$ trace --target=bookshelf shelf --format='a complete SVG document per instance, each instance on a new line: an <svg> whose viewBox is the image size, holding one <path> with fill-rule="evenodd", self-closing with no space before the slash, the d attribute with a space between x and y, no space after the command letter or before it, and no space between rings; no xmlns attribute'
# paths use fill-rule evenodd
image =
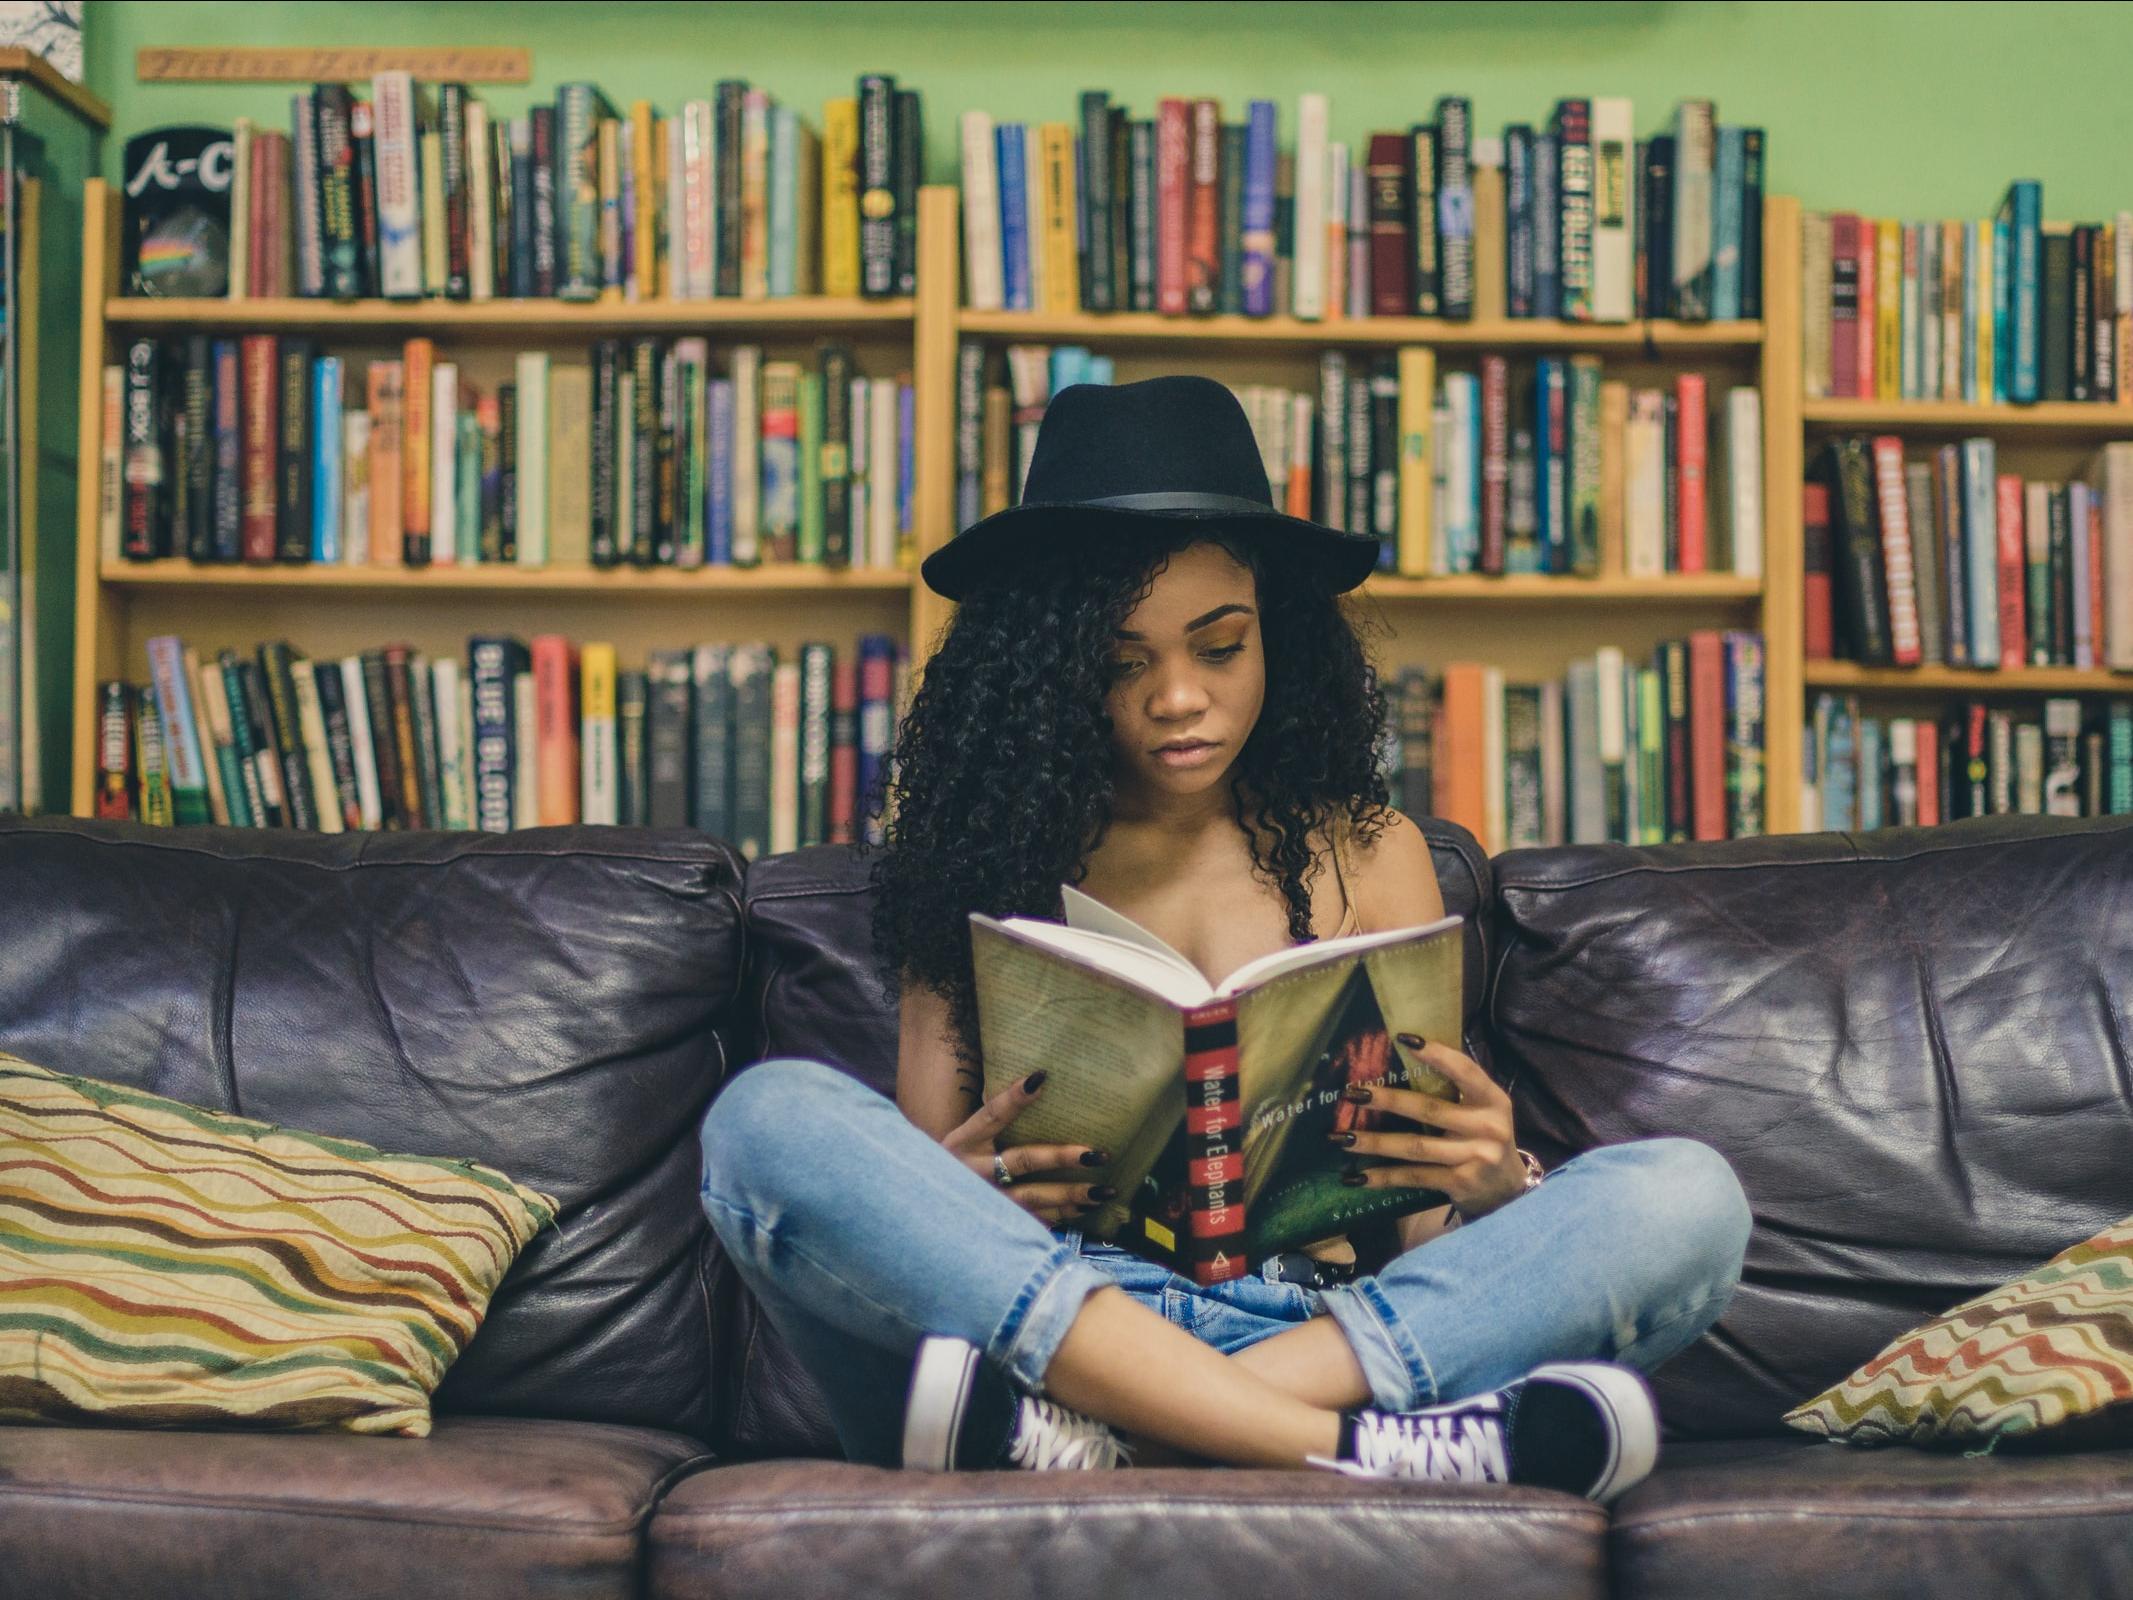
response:
<svg viewBox="0 0 2133 1600"><path fill-rule="evenodd" d="M524 568L503 564L447 565L422 568L293 564L275 567L205 564L175 559L103 566L100 580L108 586L147 589L313 590L326 591L481 594L664 595L675 596L868 593L909 592L914 574L898 569L832 569L795 565L768 565L751 568L714 567L697 569L567 566Z"/></svg>
<svg viewBox="0 0 2133 1600"><path fill-rule="evenodd" d="M1972 696L2089 692L2133 693L2133 675L2099 668L2038 667L1972 669L1929 666L1914 668L1877 668L1844 661L1809 661L1804 664L1804 682L1810 688L1873 692L1955 693Z"/></svg>
<svg viewBox="0 0 2133 1600"><path fill-rule="evenodd" d="M493 332L552 335L564 330L587 336L642 330L698 330L727 327L746 330L795 330L813 333L907 329L914 319L914 302L907 298L875 300L816 297L793 297L748 301L734 299L576 302L559 300L421 301L329 301L313 299L171 299L113 296L104 303L104 322L112 328L238 329L255 331L332 333L368 329L470 334Z"/></svg>
<svg viewBox="0 0 2133 1600"><path fill-rule="evenodd" d="M1730 574L1696 574L1648 578L1607 575L1593 577L1517 574L1498 576L1459 574L1440 576L1374 576L1367 581L1363 593L1384 600L1448 600L1526 603L1575 603L1599 601L1670 603L1746 603L1759 599L1764 591L1761 579Z"/></svg>
<svg viewBox="0 0 2133 1600"><path fill-rule="evenodd" d="M1809 427L1829 430L1882 428L1929 432L2054 434L2084 437L2133 436L2133 407L2111 404L2048 402L2025 406L1955 402L1887 402L1840 399L1804 400L1802 418Z"/></svg>
<svg viewBox="0 0 2133 1600"><path fill-rule="evenodd" d="M1756 349L1764 340L1761 322L1685 323L1658 321L1608 324L1532 319L1480 319L1464 321L1418 318L1379 318L1306 321L1287 316L1252 318L1232 315L1175 317L1149 313L1079 313L1055 315L967 310L957 312L957 329L964 334L1006 339L1132 345L1240 346L1297 345L1314 347L1372 345L1675 352Z"/></svg>
<svg viewBox="0 0 2133 1600"><path fill-rule="evenodd" d="M532 635L553 630L612 642L626 665L657 649L711 640L772 639L781 651L818 636L845 642L855 630L899 633L920 659L948 610L909 570L776 565L695 569L494 564L397 566L195 564L183 558L131 563L101 549L98 472L75 475L76 626L73 682L72 809L85 816L94 808L98 683L111 678L140 678L143 641L160 630L219 644L285 637L299 649L350 653L397 636L446 655L480 632ZM933 186L919 191L919 296L880 300L813 296L758 300L655 300L327 301L287 298L163 300L118 295L120 200L108 184L84 185L78 452L84 464L100 459L102 369L132 336L192 331L302 333L359 344L421 333L488 347L509 339L538 345L651 332L863 340L884 368L909 371L919 406L912 517L920 559L947 537L952 516L956 192Z"/></svg>

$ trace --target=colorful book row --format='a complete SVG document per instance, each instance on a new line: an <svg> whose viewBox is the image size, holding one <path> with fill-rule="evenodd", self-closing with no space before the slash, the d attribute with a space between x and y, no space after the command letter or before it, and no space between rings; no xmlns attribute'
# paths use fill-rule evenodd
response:
<svg viewBox="0 0 2133 1600"><path fill-rule="evenodd" d="M908 693L908 657L890 637L865 634L848 653L821 642L804 644L788 659L763 642L651 651L643 668L621 668L611 643L576 645L561 635L471 638L466 659L432 658L402 643L316 663L278 641L207 657L167 634L147 641L152 681L139 689L115 679L101 685L96 815L161 823L324 830L509 829L587 823L696 828L732 842L749 859L811 845L881 839L880 811L897 717Z"/></svg>
<svg viewBox="0 0 2133 1600"><path fill-rule="evenodd" d="M287 131L240 120L196 159L191 182L171 174L170 139L197 130L158 130L128 143L124 279L129 293L350 298L758 299L809 294L878 298L915 292L917 195L924 147L920 95L882 74L859 77L854 94L824 103L820 131L765 91L733 78L665 115L639 99L620 112L595 83L562 84L552 105L501 117L461 83L421 84L404 72L379 72L362 100L344 83L323 83L293 95ZM219 226L184 237L163 223L172 186ZM212 257L217 239L228 241L220 274ZM219 190L203 180L217 169L231 176Z"/></svg>
<svg viewBox="0 0 2133 1600"><path fill-rule="evenodd" d="M2106 444L2082 477L2062 485L1998 471L1994 441L1978 437L1938 447L1925 459L1906 460L1901 438L1838 437L1827 442L1802 493L1807 658L1901 667L1935 664L1990 669L2047 666L2133 670L2133 443Z"/></svg>
<svg viewBox="0 0 2133 1600"><path fill-rule="evenodd" d="M254 334L233 338L136 339L104 375L100 529L107 558L267 563L749 566L768 562L897 569L913 546L915 407L908 376L865 377L844 344L822 344L811 363L766 359L755 345L716 351L703 338L596 340L588 364L559 361L543 350L519 353L510 380L485 389L423 337L407 341L399 358L357 366L301 337Z"/></svg>
<svg viewBox="0 0 2133 1600"><path fill-rule="evenodd" d="M1818 694L1804 733L1803 829L1863 832L1885 827L1933 825L1962 818L2006 814L2093 816L2133 814L2133 699L2089 703L2068 696L2045 699L2037 716L1971 702L1952 705L1941 719L1864 716L1855 695Z"/></svg>
<svg viewBox="0 0 2133 1600"><path fill-rule="evenodd" d="M1324 352L1316 394L1263 385L1233 386L1259 443L1274 501L1290 514L1379 536L1381 569L1415 575L1463 573L1730 573L1756 577L1762 572L1762 439L1760 391L1688 372L1663 389L1606 379L1600 358L1544 356L1518 367L1498 355L1441 373L1435 349L1412 347L1373 353ZM1009 346L997 355L975 342L959 350L958 513L961 527L1015 502L1050 395L1073 382L1109 382L1110 363L1077 346Z"/></svg>
<svg viewBox="0 0 2133 1600"><path fill-rule="evenodd" d="M2133 212L2120 211L2108 224L2045 223L2041 183L2024 179L2011 185L1992 219L1909 222L1843 213L1803 216L1803 378L1807 397L2015 404L2048 401L2133 403Z"/></svg>
<svg viewBox="0 0 2133 1600"><path fill-rule="evenodd" d="M1664 316L1693 321L1760 317L1763 130L1719 125L1710 100L1681 101L1662 132L1639 140L1629 99L1560 99L1545 127L1511 124L1497 141L1475 137L1470 98L1438 97L1429 118L1353 146L1329 137L1330 102L1322 93L1299 96L1292 144L1285 146L1276 102L1253 98L1242 121L1226 122L1219 99L1162 97L1152 118L1138 119L1102 91L1083 92L1076 120L1033 123L967 111L960 124L967 297L973 309L1061 313L1116 310L1328 319L1378 316L1472 318L1482 263L1500 262L1507 315L1605 322Z"/></svg>
<svg viewBox="0 0 2133 1600"><path fill-rule="evenodd" d="M1646 844L1760 835L1764 830L1764 656L1760 634L1702 629L1656 647L1648 664L1633 663L1612 646L1570 663L1562 680L1531 684L1508 683L1500 668L1469 663L1449 663L1440 675L1409 666L1386 684L1391 729L1380 758L1396 803L1411 815L1434 814L1461 823L1489 850L1600 842Z"/></svg>

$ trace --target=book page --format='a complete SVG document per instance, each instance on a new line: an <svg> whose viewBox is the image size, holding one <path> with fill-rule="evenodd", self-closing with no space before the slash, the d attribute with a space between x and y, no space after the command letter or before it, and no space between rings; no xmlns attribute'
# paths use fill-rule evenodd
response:
<svg viewBox="0 0 2133 1600"><path fill-rule="evenodd" d="M987 1099L1041 1067L1050 1073L1043 1094L1007 1130L1002 1144L1073 1143L1110 1150L1114 1159L1106 1180L1127 1191L1144 1173L1129 1169L1129 1155L1142 1150L1150 1163L1183 1107L1183 1019L1178 1009L1107 974L1058 959L1049 949L1020 942L996 920L972 915L972 954L980 1017L980 1042ZM1167 1122L1157 1114L1168 1100L1176 1108Z"/></svg>
<svg viewBox="0 0 2133 1600"><path fill-rule="evenodd" d="M1043 945L1068 959L1113 975L1181 1008L1203 1004L1214 996L1203 975L1165 947L1153 948L1140 940L1118 937L1110 933L1029 918L994 919L972 912L973 925L982 921L1002 934L1025 943Z"/></svg>
<svg viewBox="0 0 2133 1600"><path fill-rule="evenodd" d="M1146 928L1100 901L1068 885L1061 885L1066 921L1069 927L1102 933L1167 957L1182 970L1205 979L1195 964Z"/></svg>
<svg viewBox="0 0 2133 1600"><path fill-rule="evenodd" d="M1406 928L1363 933L1291 946L1248 962L1224 979L1215 991L1221 995L1240 994L1248 988L1305 967L1340 961L1354 952L1403 943L1437 934L1445 929L1458 926L1461 918L1447 917L1431 923Z"/></svg>

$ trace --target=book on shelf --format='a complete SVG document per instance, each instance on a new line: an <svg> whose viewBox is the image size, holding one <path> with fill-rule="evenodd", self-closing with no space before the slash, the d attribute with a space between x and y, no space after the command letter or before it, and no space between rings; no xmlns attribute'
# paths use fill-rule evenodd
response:
<svg viewBox="0 0 2133 1600"><path fill-rule="evenodd" d="M1480 136L1469 97L1443 95L1405 127L1375 130L1350 144L1332 136L1329 97L1304 93L1295 105L1292 148L1283 149L1280 106L1252 98L1231 121L1218 99L1163 97L1144 118L1095 89L1079 95L1076 118L1037 123L970 109L959 125L966 297L974 310L1273 315L1332 321L1375 316L1472 317L1487 314L1620 323L1643 317L1758 320L1761 314L1761 219L1766 143L1763 129L1718 124L1712 101L1685 100L1650 138L1638 139L1634 103L1618 97L1560 99L1543 130L1512 123L1497 139Z"/></svg>
<svg viewBox="0 0 2133 1600"><path fill-rule="evenodd" d="M395 642L342 658L312 660L279 639L245 650L196 650L170 634L148 639L149 683L101 682L95 814L164 824L302 828L323 831L457 829L501 832L524 826L590 823L696 828L728 840L749 859L817 844L881 840L881 811L896 723L909 692L909 657L888 635L862 634L850 650L810 641L789 656L761 641L652 649L642 666L621 667L612 643L483 633L470 639L464 662Z"/></svg>
<svg viewBox="0 0 2133 1600"><path fill-rule="evenodd" d="M2133 404L2133 212L2121 211L2105 222L2056 223L2044 220L2041 182L2014 181L1988 218L1909 221L1838 212L1802 215L1803 381L1807 398L2024 404L2039 401Z"/></svg>
<svg viewBox="0 0 2133 1600"><path fill-rule="evenodd" d="M295 335L251 334L234 337L133 338L105 381L100 538L105 559L311 564L705 567L775 562L895 571L912 558L915 417L908 374L865 376L848 346L825 342L806 360L767 360L755 345L716 351L702 337L595 340L586 363L522 351L487 385L425 337L406 340L398 357L357 366Z"/></svg>
<svg viewBox="0 0 2133 1600"><path fill-rule="evenodd" d="M1260 448L1274 504L1290 514L1379 535L1381 570L1409 575L1619 573L1635 578L1717 573L1760 577L1763 540L1762 416L1759 390L1686 371L1661 388L1609 379L1595 355L1547 356L1520 362L1489 354L1455 366L1430 348L1364 353L1324 351L1315 393L1262 384L1232 385ZM959 527L1014 503L1050 396L1073 382L1111 382L1111 362L1081 346L1012 345L997 353L968 341L957 353L956 465Z"/></svg>
<svg viewBox="0 0 2133 1600"><path fill-rule="evenodd" d="M1392 1217L1444 1203L1434 1189L1344 1185L1342 1175L1386 1162L1335 1147L1328 1133L1374 1127L1384 1116L1343 1096L1349 1086L1394 1085L1452 1099L1451 1085L1414 1053L1419 1040L1461 1037L1462 919L1299 945L1250 962L1217 982L1134 921L1065 885L1065 922L971 915L972 956L988 1097L1042 1067L1050 1072L1045 1095L1007 1128L1003 1143L1086 1143L1111 1153L1106 1178L1118 1195L1083 1221L1083 1229L1208 1285L1244 1276L1275 1253L1346 1231L1366 1219Z"/></svg>
<svg viewBox="0 0 2133 1600"><path fill-rule="evenodd" d="M1906 452L1903 439L1887 435L1834 437L1825 444L1803 489L1805 659L1845 659L1876 667L1952 666L1986 670L2039 666L2133 670L2133 442L2108 442L2069 482L2030 480L2000 470L1994 440L1982 436Z"/></svg>
<svg viewBox="0 0 2133 1600"><path fill-rule="evenodd" d="M1509 681L1500 667L1453 661L1438 671L1407 664L1385 678L1389 734L1378 758L1395 806L1412 816L1435 815L1460 823L1489 851L1579 843L1657 844L1754 836L1765 832L1764 659L1761 635L1738 630L1701 630L1660 644L1640 663L1613 646L1570 662L1561 678L1532 684Z"/></svg>
<svg viewBox="0 0 2133 1600"><path fill-rule="evenodd" d="M910 296L915 290L916 212L923 124L919 92L872 73L822 106L818 126L762 89L733 78L662 112L642 98L618 103L592 82L563 83L549 102L510 116L493 111L469 86L385 70L364 84L320 83L291 94L286 129L239 117L232 130L176 130L226 144L230 169L227 271L205 290L201 271L134 270L139 250L129 254L126 293L259 297L621 300L625 301ZM129 243L151 235L146 207L129 200Z"/></svg>
<svg viewBox="0 0 2133 1600"><path fill-rule="evenodd" d="M1803 733L1802 826L1805 831L1863 831L1895 826L1929 826L1970 817L2010 814L2088 817L2133 814L2133 697L2048 696L2034 709L2018 709L1957 697L1936 717L1866 714L1857 695L1823 692L1813 698Z"/></svg>

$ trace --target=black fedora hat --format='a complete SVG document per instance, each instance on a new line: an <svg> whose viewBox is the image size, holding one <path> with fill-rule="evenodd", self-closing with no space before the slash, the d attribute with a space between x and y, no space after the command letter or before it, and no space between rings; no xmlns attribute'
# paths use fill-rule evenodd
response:
<svg viewBox="0 0 2133 1600"><path fill-rule="evenodd" d="M1342 532L1279 512L1273 504L1261 452L1242 408L1227 386L1200 376L1167 376L1124 385L1072 385L1053 395L1039 429L1020 504L978 521L925 559L920 572L933 591L958 602L984 581L1013 572L1033 541L1075 536L1105 524L1174 529L1181 523L1204 524L1208 530L1247 529L1294 543L1315 559L1334 592L1354 588L1376 567L1380 543L1374 535Z"/></svg>

